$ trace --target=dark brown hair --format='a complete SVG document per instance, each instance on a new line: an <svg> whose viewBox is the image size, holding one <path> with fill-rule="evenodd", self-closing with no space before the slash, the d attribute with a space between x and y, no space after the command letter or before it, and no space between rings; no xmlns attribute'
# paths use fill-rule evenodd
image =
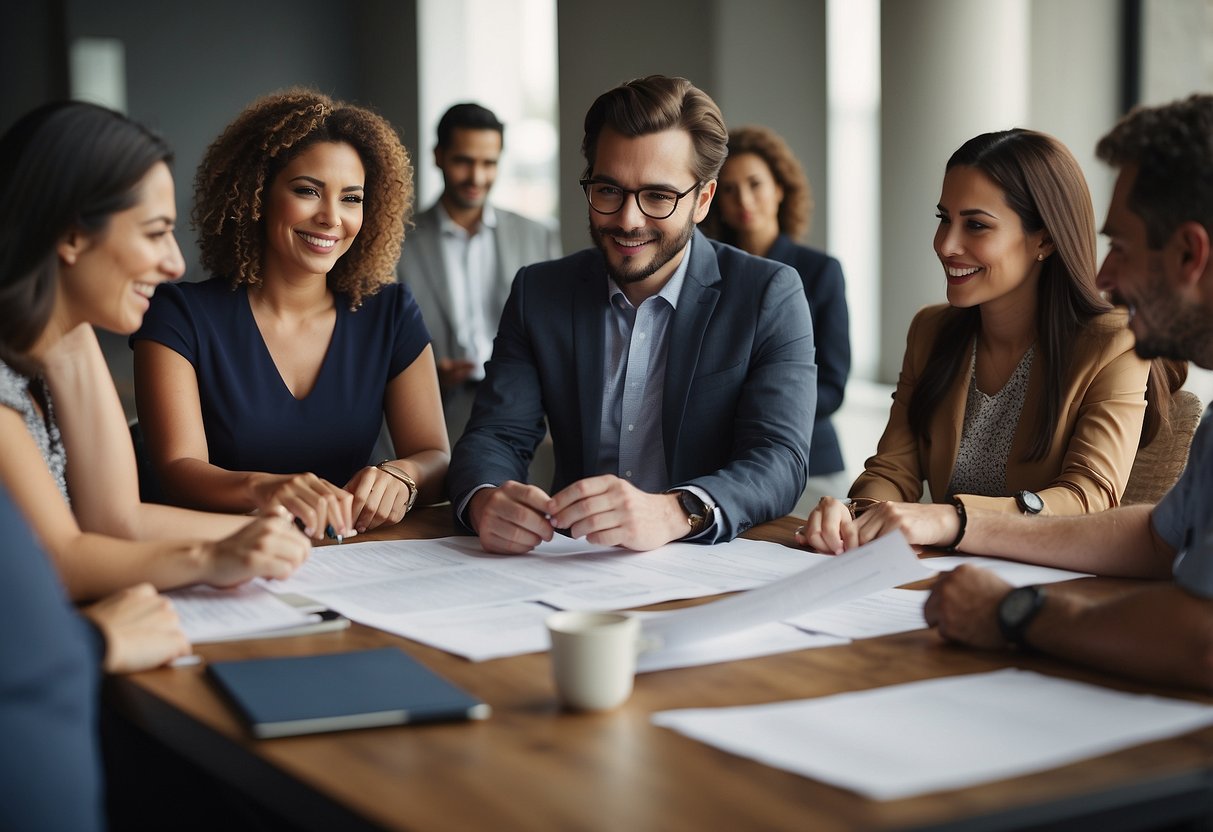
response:
<svg viewBox="0 0 1213 832"><path fill-rule="evenodd" d="M591 106L585 117L582 150L587 163L582 177L592 176L598 139L603 128L608 127L626 137L637 137L672 129L684 129L690 134L695 151L692 173L701 184L716 178L727 154L728 134L719 108L711 98L685 78L653 75L629 81L600 95Z"/></svg>
<svg viewBox="0 0 1213 832"><path fill-rule="evenodd" d="M783 190L783 197L778 210L778 224L780 232L799 242L808 231L814 207L810 185L801 165L783 139L772 130L759 126L744 126L730 131L727 148L729 157L736 157L742 154L754 154L763 160L770 170L774 179ZM725 223L714 200L701 227L706 234L729 244L736 244L736 232Z"/></svg>
<svg viewBox="0 0 1213 832"><path fill-rule="evenodd" d="M395 267L412 209L413 175L409 157L389 123L370 110L340 102L312 90L294 89L260 98L243 111L209 147L195 177L195 203L191 217L198 232L202 267L236 285L261 283L264 258L264 198L277 173L301 152L319 142L346 142L357 151L366 173L363 226L347 253L339 259L327 277L330 289L347 294L353 307L395 279Z"/></svg>

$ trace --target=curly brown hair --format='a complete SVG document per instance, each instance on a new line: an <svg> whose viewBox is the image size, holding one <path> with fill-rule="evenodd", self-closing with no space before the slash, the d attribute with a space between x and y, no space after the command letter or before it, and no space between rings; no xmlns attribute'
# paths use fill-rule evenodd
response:
<svg viewBox="0 0 1213 832"><path fill-rule="evenodd" d="M247 107L209 147L197 171L192 221L199 235L202 266L211 273L228 279L233 286L261 284L265 242L264 225L265 196L275 176L301 152L319 142L346 142L357 151L366 172L363 226L350 248L328 274L329 289L346 294L355 309L363 299L396 280L395 270L413 203L413 172L409 157L391 125L375 112L332 99L314 90L297 88L259 98Z"/></svg>
<svg viewBox="0 0 1213 832"><path fill-rule="evenodd" d="M784 140L774 131L764 127L749 125L730 130L728 141L728 156L733 157L748 153L756 155L767 164L775 180L783 190L784 196L778 211L779 231L800 242L809 229L814 206L810 185L802 167ZM723 220L714 201L702 225L704 233L729 244L736 244L736 233Z"/></svg>

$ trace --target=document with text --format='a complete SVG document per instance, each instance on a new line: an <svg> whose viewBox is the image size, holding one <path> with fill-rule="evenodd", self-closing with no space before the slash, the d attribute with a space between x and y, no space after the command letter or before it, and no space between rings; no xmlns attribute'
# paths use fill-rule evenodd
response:
<svg viewBox="0 0 1213 832"><path fill-rule="evenodd" d="M178 615L183 630L192 644L300 626L318 621L319 616L301 611L278 598L274 594L254 583L231 589L220 589L202 586L176 590L165 593Z"/></svg>

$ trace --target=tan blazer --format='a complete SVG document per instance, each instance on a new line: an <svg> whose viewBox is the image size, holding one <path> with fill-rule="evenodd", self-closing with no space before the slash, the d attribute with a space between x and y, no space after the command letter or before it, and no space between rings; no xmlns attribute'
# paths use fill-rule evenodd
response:
<svg viewBox="0 0 1213 832"><path fill-rule="evenodd" d="M1146 407L1144 393L1150 364L1134 355L1132 333L1126 328L1126 314L1118 310L1098 317L1083 331L1076 345L1072 376L1064 383L1062 418L1053 431L1048 454L1039 461L1024 461L1024 454L1034 436L1043 384L1039 361L1033 364L1019 426L1016 431L1006 469L1006 486L1009 496L1026 489L1039 493L1045 504L1045 514L1067 515L1097 512L1118 505L1134 460ZM946 502L964 421L970 375L968 361L932 415L929 437L922 442L912 434L908 422L908 408L913 390L925 366L941 316L947 304L921 309L910 326L902 369L894 395L889 420L875 455L865 462L865 471L855 482L849 495L915 503L922 498L925 478L934 502ZM960 495L967 507L1018 512L1014 498ZM963 346L968 356L973 347L971 341Z"/></svg>

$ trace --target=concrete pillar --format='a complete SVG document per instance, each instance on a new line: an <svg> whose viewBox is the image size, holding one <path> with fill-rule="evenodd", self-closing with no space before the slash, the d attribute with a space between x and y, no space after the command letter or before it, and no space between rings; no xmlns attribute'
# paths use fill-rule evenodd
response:
<svg viewBox="0 0 1213 832"><path fill-rule="evenodd" d="M1004 0L998 3L975 3L968 0L883 0L881 12L882 113L881 126L881 292L879 298L851 297L851 304L880 303L881 316L880 380L892 382L898 377L909 323L918 308L945 300L944 278L931 244L937 221L934 217L946 160L964 141L979 133L1023 125L1029 112L1029 0Z"/></svg>

